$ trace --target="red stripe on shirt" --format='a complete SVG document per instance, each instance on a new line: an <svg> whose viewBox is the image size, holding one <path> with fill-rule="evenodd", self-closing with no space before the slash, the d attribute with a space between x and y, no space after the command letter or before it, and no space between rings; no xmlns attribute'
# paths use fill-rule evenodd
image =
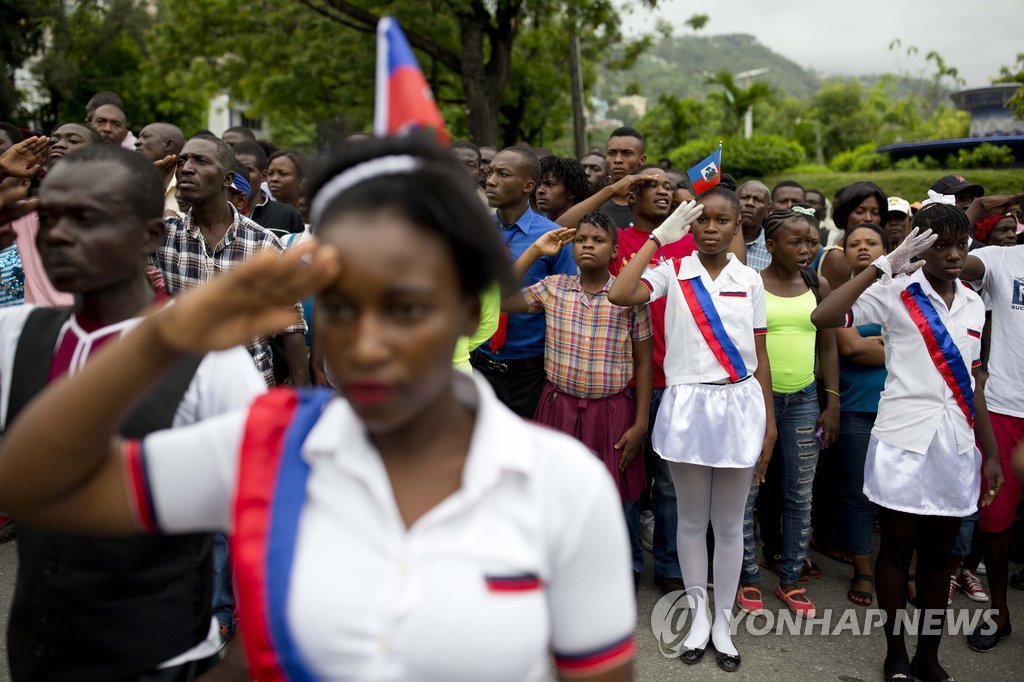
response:
<svg viewBox="0 0 1024 682"><path fill-rule="evenodd" d="M489 591L496 592L519 592L536 590L540 588L541 582L537 575L526 574L514 576L485 576L485 580Z"/></svg>
<svg viewBox="0 0 1024 682"><path fill-rule="evenodd" d="M980 339L981 337L981 332L976 330L970 329L968 327L967 331L968 335L974 338Z"/></svg>
<svg viewBox="0 0 1024 682"><path fill-rule="evenodd" d="M767 333L767 328L754 328L753 331L754 335L766 335Z"/></svg>
<svg viewBox="0 0 1024 682"><path fill-rule="evenodd" d="M127 478L129 499L133 506L137 522L145 532L157 532L158 526L151 491L145 469L144 455L140 440L129 440L124 443L123 455L125 471Z"/></svg>
<svg viewBox="0 0 1024 682"><path fill-rule="evenodd" d="M748 293L742 291L730 292L724 291L720 291L718 294L719 297L727 297L746 298Z"/></svg>
<svg viewBox="0 0 1024 682"><path fill-rule="evenodd" d="M650 293L653 293L653 288L651 284L647 281L641 277L640 282L642 284L648 289Z"/></svg>
<svg viewBox="0 0 1024 682"><path fill-rule="evenodd" d="M556 664L560 672L574 676L580 676L594 674L617 667L635 656L635 644L633 636L629 636L601 649L578 655L570 656L555 654Z"/></svg>

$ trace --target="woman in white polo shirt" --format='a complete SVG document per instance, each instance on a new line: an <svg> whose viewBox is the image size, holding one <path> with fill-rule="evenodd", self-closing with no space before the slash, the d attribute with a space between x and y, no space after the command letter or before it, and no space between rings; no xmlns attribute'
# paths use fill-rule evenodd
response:
<svg viewBox="0 0 1024 682"><path fill-rule="evenodd" d="M923 209L913 218L914 229L904 242L822 300L811 317L818 328L872 324L882 325L887 375L865 460L864 493L880 510L881 544L875 570L878 601L885 614L886 656L883 669L886 680L951 680L937 659L948 596L948 566L961 519L977 510L981 490L979 444L985 456L984 473L989 483L982 506L994 501L1003 480L982 386L974 377L980 366L981 338L986 308L977 294L958 280L966 261L970 225L965 214L954 207L936 204ZM906 606L906 585L911 557L916 550L918 599L925 612L914 658L909 659L900 622Z"/></svg>
<svg viewBox="0 0 1024 682"><path fill-rule="evenodd" d="M36 525L74 532L108 532L227 530L232 533L242 630L253 676L260 680L364 679L411 680L545 679L552 654L561 675L611 681L631 679L635 619L629 546L616 491L603 466L573 439L524 423L500 404L486 384L452 371L451 359L456 340L478 325L480 290L508 274L503 249L463 172L444 150L423 140L376 140L352 146L316 185L310 207L324 243L305 264L314 245L302 245L278 258L261 258L179 298L74 377L41 397L10 431L0 456L0 507ZM181 354L231 346L287 322L287 302L317 291L317 331L341 393L274 391L247 410L125 444L112 438L119 416Z"/></svg>

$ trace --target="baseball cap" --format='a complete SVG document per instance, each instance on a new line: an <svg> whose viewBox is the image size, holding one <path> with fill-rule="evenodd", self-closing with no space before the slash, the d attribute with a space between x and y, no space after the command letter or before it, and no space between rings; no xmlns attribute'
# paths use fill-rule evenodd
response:
<svg viewBox="0 0 1024 682"><path fill-rule="evenodd" d="M891 196L888 199L888 212L891 213L895 212L907 215L911 215L911 207L909 202L901 197Z"/></svg>
<svg viewBox="0 0 1024 682"><path fill-rule="evenodd" d="M935 192L945 195L952 195L960 193L966 190L972 190L979 196L984 196L985 192L984 188L980 185L970 182L962 176L953 174L944 176L935 182L930 189Z"/></svg>

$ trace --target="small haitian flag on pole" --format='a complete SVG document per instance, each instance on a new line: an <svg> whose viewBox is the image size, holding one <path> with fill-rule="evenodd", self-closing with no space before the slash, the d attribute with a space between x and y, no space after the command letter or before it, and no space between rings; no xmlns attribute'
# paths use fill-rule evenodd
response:
<svg viewBox="0 0 1024 682"><path fill-rule="evenodd" d="M382 17L377 26L377 53L374 131L377 136L401 135L417 129L428 128L434 131L441 142L447 144L449 140L443 119L409 43L396 20L390 17Z"/></svg>
<svg viewBox="0 0 1024 682"><path fill-rule="evenodd" d="M721 175L721 166L722 144L720 143L718 148L714 152L687 171L687 174L694 188L694 192L698 195L706 191L719 184Z"/></svg>

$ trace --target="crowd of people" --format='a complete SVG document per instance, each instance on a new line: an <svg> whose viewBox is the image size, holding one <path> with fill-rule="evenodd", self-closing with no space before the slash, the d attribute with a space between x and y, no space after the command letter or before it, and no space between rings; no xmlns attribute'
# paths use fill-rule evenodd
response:
<svg viewBox="0 0 1024 682"><path fill-rule="evenodd" d="M42 135L0 122L0 420L0 507L6 536L16 535L19 567L7 638L13 680L545 679L552 658L561 678L631 680L638 587L650 552L656 586L666 594L686 590L691 616L679 658L694 666L710 647L719 668L734 673L742 664L730 627L736 609L762 613L766 580L776 605L808 619L817 613L810 548L850 566L850 606L878 606L886 616L885 680L951 680L938 658L942 618L957 592L994 608L994 622L968 634L970 648L988 652L1012 632L1006 591L1024 584L1009 568L1024 460L1024 353L1015 342L1024 328L1024 194L994 196L960 176L944 176L914 197L896 197L870 182L854 182L831 197L793 181L721 180L700 194L667 159L648 165L643 133L624 126L579 161L522 145L499 150L461 141L444 148L424 135L380 139L359 134L314 164L239 127L191 135L164 121L131 130L119 96L99 92L81 117ZM941 627L921 634L912 657L897 623L908 602L935 614Z"/></svg>

